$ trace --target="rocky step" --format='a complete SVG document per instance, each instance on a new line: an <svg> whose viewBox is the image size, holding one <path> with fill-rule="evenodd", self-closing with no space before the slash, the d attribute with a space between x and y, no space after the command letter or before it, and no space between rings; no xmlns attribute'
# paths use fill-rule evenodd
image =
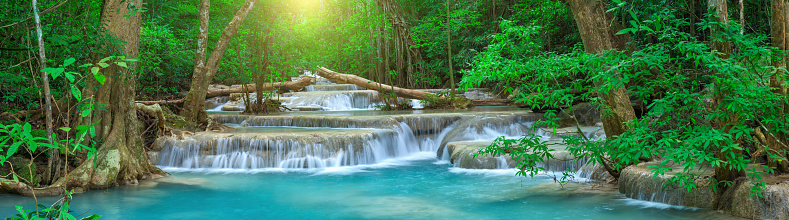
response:
<svg viewBox="0 0 789 220"><path fill-rule="evenodd" d="M627 167L621 171L620 176L617 181L619 192L628 198L681 206L703 208L715 208L715 193L709 186L711 180L703 177L714 175L712 167L702 167L694 169L690 172L698 177L694 182L697 186L690 191L682 185L671 184L671 180L680 171L685 170L682 166L675 163L669 163L664 165L673 169L661 175L656 175L651 171L657 168L649 166L660 166L660 161L653 161ZM725 203L731 206L718 207L723 211L741 217L753 219L789 219L789 173L778 176L771 176L766 179L767 184L763 190L763 197L752 196L753 185L749 179L742 179L735 181ZM609 175L603 166L599 164L593 165L589 164L581 168L581 176L595 180L614 181L613 177ZM753 164L745 170L753 169Z"/></svg>
<svg viewBox="0 0 789 220"><path fill-rule="evenodd" d="M353 90L349 91L325 91L303 92L293 92L282 94L283 97L293 97L290 101L284 104L289 107L304 106L319 106L326 110L345 110L370 109L375 105L383 104L383 101L377 91L369 90Z"/></svg>
<svg viewBox="0 0 789 220"><path fill-rule="evenodd" d="M475 153L489 146L492 142L479 141L475 142L453 142L446 144L447 152L450 156L450 162L457 167L471 169L501 169L516 168L518 161L514 160L510 155L504 155L493 158L490 154L479 154L478 157L474 157ZM553 157L537 165L544 168L548 171L559 172L570 170L571 171L578 171L587 161L585 158L574 158L566 149L567 145L562 145L558 142L548 142L549 149L555 150L550 153Z"/></svg>
<svg viewBox="0 0 789 220"><path fill-rule="evenodd" d="M422 114L379 112L362 112L358 115L351 113L340 113L336 115L318 114L310 115L298 114L287 114L260 116L248 115L231 115L227 114L211 115L211 117L221 123L228 124L238 124L242 126L282 126L301 127L350 128L403 129L408 129L415 135L436 134L446 130L448 137L465 137L467 131L482 132L495 127L512 132L527 130L524 126L531 122L542 119L542 115L523 111L493 111L487 112L443 113L420 113ZM361 115L361 113L377 113L381 115ZM452 125L454 129L449 129Z"/></svg>

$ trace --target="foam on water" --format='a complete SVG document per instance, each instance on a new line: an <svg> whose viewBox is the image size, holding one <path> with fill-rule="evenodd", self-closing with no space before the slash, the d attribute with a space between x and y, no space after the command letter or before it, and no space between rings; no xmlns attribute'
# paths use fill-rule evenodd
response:
<svg viewBox="0 0 789 220"><path fill-rule="evenodd" d="M691 210L695 211L700 209L699 208L682 206L676 205L672 205L663 203L648 201L634 199L628 198L619 199L622 201L627 205L632 206L634 206L642 208L653 208L665 210L667 209L686 210Z"/></svg>
<svg viewBox="0 0 789 220"><path fill-rule="evenodd" d="M470 169L455 167L451 167L447 169L449 172L457 174L476 175L480 175L488 177L495 176L511 176L515 177L515 174L519 171L516 169Z"/></svg>
<svg viewBox="0 0 789 220"><path fill-rule="evenodd" d="M324 110L333 111L360 110L371 110L375 105L379 105L383 103L376 91L366 90L357 90L353 91L333 91L311 92L297 92L288 94L292 99L282 104L290 108L295 108L299 106L305 106L320 107Z"/></svg>
<svg viewBox="0 0 789 220"><path fill-rule="evenodd" d="M211 109L205 110L208 112L218 112L222 111L222 107L223 107L229 103L230 103L230 101L226 101L228 102L225 102Z"/></svg>

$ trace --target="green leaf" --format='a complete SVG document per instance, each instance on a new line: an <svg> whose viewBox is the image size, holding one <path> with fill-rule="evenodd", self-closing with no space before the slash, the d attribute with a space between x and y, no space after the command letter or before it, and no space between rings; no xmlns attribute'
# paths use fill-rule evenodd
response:
<svg viewBox="0 0 789 220"><path fill-rule="evenodd" d="M64 62L63 66L66 67L74 63L77 60L74 58L68 58L70 59L66 59Z"/></svg>
<svg viewBox="0 0 789 220"><path fill-rule="evenodd" d="M74 83L75 81L75 75L69 72L68 71L65 75L65 76L68 80L70 83Z"/></svg>
<svg viewBox="0 0 789 220"><path fill-rule="evenodd" d="M109 67L109 64L108 64L101 62L100 63L96 63L100 66L102 67L100 68L105 68Z"/></svg>
<svg viewBox="0 0 789 220"><path fill-rule="evenodd" d="M100 219L100 217L102 216L98 215L95 214L81 219L82 220L96 220Z"/></svg>
<svg viewBox="0 0 789 220"><path fill-rule="evenodd" d="M50 75L52 75L53 79L56 79L65 71L64 68L45 68L41 70L41 71L46 73Z"/></svg>
<svg viewBox="0 0 789 220"><path fill-rule="evenodd" d="M127 64L124 62L116 62L117 65L125 68L128 68Z"/></svg>
<svg viewBox="0 0 789 220"><path fill-rule="evenodd" d="M76 127L76 130L79 132L77 133L81 133L85 131L92 126L89 125L80 125Z"/></svg>
<svg viewBox="0 0 789 220"><path fill-rule="evenodd" d="M61 130L67 132L68 132L72 129L69 127L60 127L62 128L58 128Z"/></svg>
<svg viewBox="0 0 789 220"><path fill-rule="evenodd" d="M82 117L86 117L89 116L89 115L91 111L91 109L90 108L86 108L86 109L82 111L81 115Z"/></svg>
<svg viewBox="0 0 789 220"><path fill-rule="evenodd" d="M94 76L98 82L102 85L104 85L104 84L106 80L105 76L104 75L96 74L98 75L94 75Z"/></svg>
<svg viewBox="0 0 789 220"><path fill-rule="evenodd" d="M72 84L71 87L71 92L74 97L79 101L81 101L81 92L77 86Z"/></svg>
<svg viewBox="0 0 789 220"><path fill-rule="evenodd" d="M100 60L99 63L105 63L109 60L114 58L114 56L108 56L110 57L106 57Z"/></svg>
<svg viewBox="0 0 789 220"><path fill-rule="evenodd" d="M92 66L91 71L94 75L98 74L98 73L100 69L99 67L93 67Z"/></svg>

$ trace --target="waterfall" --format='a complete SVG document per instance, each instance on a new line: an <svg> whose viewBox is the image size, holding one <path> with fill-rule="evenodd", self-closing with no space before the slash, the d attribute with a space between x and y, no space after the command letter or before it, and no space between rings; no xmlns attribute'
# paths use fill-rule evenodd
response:
<svg viewBox="0 0 789 220"><path fill-rule="evenodd" d="M499 157L495 157L498 162L497 165L497 169L508 169L510 168L508 164L507 159L503 156L497 156Z"/></svg>
<svg viewBox="0 0 789 220"><path fill-rule="evenodd" d="M222 168L245 169L272 168L317 168L373 164L386 159L406 156L422 151L422 148L408 127L404 126L398 130L386 130L378 129L374 130L360 129L351 130L333 129L325 129L313 132L308 129L302 132L269 136L250 133L223 134L219 136L209 133L200 133L187 140L180 141L174 140L156 141L162 149L158 165L168 167L193 168Z"/></svg>
<svg viewBox="0 0 789 220"><path fill-rule="evenodd" d="M294 98L282 104L291 108L296 108L300 106L314 106L321 107L326 110L351 110L372 109L375 105L379 105L383 103L377 91L367 90L355 90L351 91L331 91L309 92L299 92L287 93L286 95Z"/></svg>
<svg viewBox="0 0 789 220"><path fill-rule="evenodd" d="M361 90L366 90L366 89L353 84L324 84L322 85L311 85L304 88L304 91L308 92L323 91L340 91Z"/></svg>
<svg viewBox="0 0 789 220"><path fill-rule="evenodd" d="M696 180L698 186L691 191L689 191L680 185L669 185L671 175L661 175L655 176L650 170L649 165L655 165L659 162L650 162L628 167L622 170L618 180L619 188L619 192L629 198L672 205L686 206L704 208L709 208L713 206L713 202L708 198L713 198L714 192L706 186L707 182L703 180ZM678 166L676 169L681 170Z"/></svg>

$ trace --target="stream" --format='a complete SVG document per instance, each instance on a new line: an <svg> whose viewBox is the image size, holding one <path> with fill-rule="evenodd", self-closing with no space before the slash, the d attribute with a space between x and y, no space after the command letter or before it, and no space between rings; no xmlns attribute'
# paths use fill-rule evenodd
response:
<svg viewBox="0 0 789 220"><path fill-rule="evenodd" d="M474 158L470 155L500 136L516 138L525 134L539 134L547 141L557 141L557 136L529 128L541 115L515 108L503 107L480 107L470 110L445 111L423 110L384 112L371 110L373 106L382 102L376 92L349 85L326 84L310 86L305 91L285 94L279 97L287 107L301 111L260 116L238 115L244 104L226 97L210 100L207 108L214 119L236 128L220 132L200 132L186 139L160 138L149 155L154 163L172 175L164 178L103 190L96 190L74 195L72 209L76 215L84 213L103 215L103 219L450 219L735 219L714 211L625 198L615 190L595 188L584 178L577 176L575 183L560 185L554 182L555 173L567 169L577 170L584 161L556 163L546 172L532 178L515 176L514 164L502 158ZM0 198L0 217L16 214L15 205L33 208L33 198L2 194ZM600 133L602 128L593 126L582 128L590 137ZM59 198L39 198L40 204L51 204Z"/></svg>

